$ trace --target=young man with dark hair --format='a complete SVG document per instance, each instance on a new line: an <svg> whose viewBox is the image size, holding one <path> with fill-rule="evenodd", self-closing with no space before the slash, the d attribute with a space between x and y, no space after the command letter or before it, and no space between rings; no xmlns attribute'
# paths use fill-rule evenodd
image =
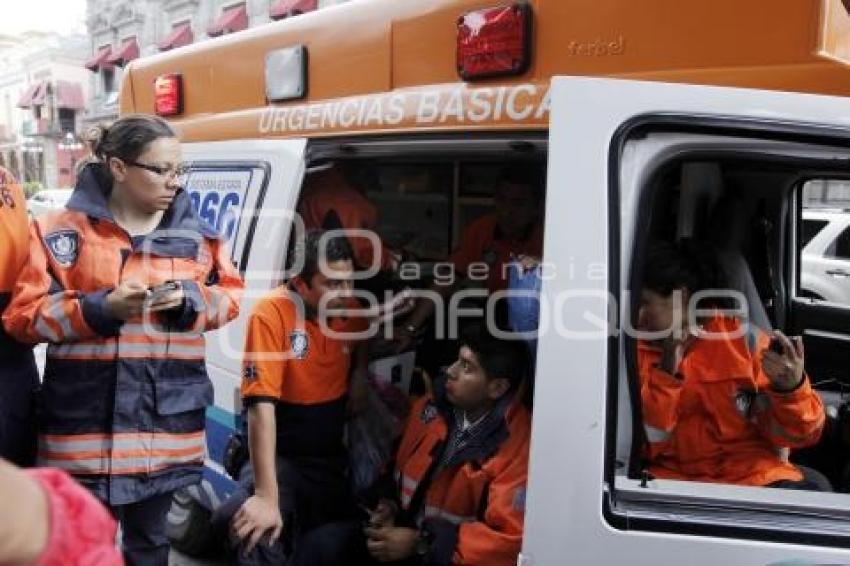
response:
<svg viewBox="0 0 850 566"><path fill-rule="evenodd" d="M472 325L463 335L457 360L434 385L434 393L420 400L412 409L397 455L391 480L375 490L369 502L375 506L364 532L366 560L348 557L350 564L385 562L428 565L477 564L492 566L514 566L522 543L530 430L530 416L516 394L526 368L525 349L521 343L497 338L481 325ZM340 560L320 564L346 564Z"/></svg>
<svg viewBox="0 0 850 566"><path fill-rule="evenodd" d="M257 303L248 321L241 392L247 411L250 460L240 472L240 492L218 513L229 519L231 533L239 542L238 564L278 564L297 550L300 536L323 524L353 518L355 509L347 484L347 456L343 443L343 431L351 380L365 380L365 353L349 341L330 336L327 329L342 333L364 330L363 319L334 317L332 310L356 308L351 295L353 271L352 251L345 237L328 237L324 232L311 232L294 248L303 263L300 273ZM352 372L352 357L357 361Z"/></svg>

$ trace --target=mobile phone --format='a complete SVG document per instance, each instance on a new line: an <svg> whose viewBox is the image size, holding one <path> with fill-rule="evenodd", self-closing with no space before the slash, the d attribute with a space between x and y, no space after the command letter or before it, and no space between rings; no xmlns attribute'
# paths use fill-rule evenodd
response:
<svg viewBox="0 0 850 566"><path fill-rule="evenodd" d="M151 303L156 303L164 299L171 293L182 288L178 281L165 281L167 282L148 288L151 294L148 300Z"/></svg>

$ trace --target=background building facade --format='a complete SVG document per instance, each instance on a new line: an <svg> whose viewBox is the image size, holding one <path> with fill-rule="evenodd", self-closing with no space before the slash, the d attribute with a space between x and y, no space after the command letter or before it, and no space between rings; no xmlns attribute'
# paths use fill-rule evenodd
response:
<svg viewBox="0 0 850 566"><path fill-rule="evenodd" d="M74 176L74 164L85 153L76 136L82 122L88 92L89 76L82 64L88 53L88 42L85 36L62 36L52 33L31 32L18 36L0 37L0 164L10 170L29 187L58 187L72 184Z"/></svg>
<svg viewBox="0 0 850 566"><path fill-rule="evenodd" d="M88 0L89 57L85 65L91 72L90 77L87 125L116 119L118 110L118 94L124 65L131 60L253 27L347 1L342 0L127 0L116 2L112 0Z"/></svg>

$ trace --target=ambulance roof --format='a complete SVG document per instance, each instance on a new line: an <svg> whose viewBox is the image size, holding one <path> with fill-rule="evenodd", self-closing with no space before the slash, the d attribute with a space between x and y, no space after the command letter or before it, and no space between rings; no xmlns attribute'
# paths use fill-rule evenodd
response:
<svg viewBox="0 0 850 566"><path fill-rule="evenodd" d="M184 111L172 120L188 141L273 137L339 135L359 132L378 133L418 130L543 129L548 125L548 84L552 75L591 75L841 95L850 94L850 15L841 0L713 0L709 2L602 0L530 0L534 28L529 69L512 78L462 82L456 67L457 20L467 12L505 2L482 0L358 0L134 61L126 71L120 99L122 112L153 112L155 77L169 73L181 73L184 81ZM271 50L303 44L308 52L307 97L286 103L267 103L265 92L265 60Z"/></svg>

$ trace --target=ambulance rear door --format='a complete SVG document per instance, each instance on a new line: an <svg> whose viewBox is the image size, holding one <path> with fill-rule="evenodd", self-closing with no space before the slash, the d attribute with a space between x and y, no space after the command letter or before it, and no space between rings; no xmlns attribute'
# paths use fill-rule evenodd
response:
<svg viewBox="0 0 850 566"><path fill-rule="evenodd" d="M850 563L850 495L658 480L639 474L642 452L631 432L643 423L639 417L640 394L633 377L635 342L627 328L636 318L637 302L629 296L629 288L641 287L632 270L649 240L647 212L654 204L648 194L671 160L688 158L734 161L736 157L766 164L799 165L801 171L849 169L850 99L790 93L592 78L555 77L550 92L551 113L546 208L541 328L538 346L530 468L523 549L519 564L544 566L555 564L680 564L709 565ZM774 265L780 284L793 278L793 244L787 245L787 262ZM787 314L801 307L791 292L775 296ZM847 311L835 310L831 321L847 320ZM791 218L794 199L781 212ZM788 238L793 238L793 222L786 225ZM730 187L726 190L750 190L750 186Z"/></svg>
<svg viewBox="0 0 850 566"><path fill-rule="evenodd" d="M183 145L184 159L190 168L185 186L200 217L219 231L225 239L232 259L244 278L246 287L238 318L219 330L207 334L207 367L215 389L215 404L207 412L208 469L214 473L208 475L219 492L228 492L230 487L223 477L221 461L226 443L236 425L241 408L239 390L246 321L254 303L280 281L294 209L304 175L304 158L306 139L284 140L239 140L216 142L190 143Z"/></svg>

